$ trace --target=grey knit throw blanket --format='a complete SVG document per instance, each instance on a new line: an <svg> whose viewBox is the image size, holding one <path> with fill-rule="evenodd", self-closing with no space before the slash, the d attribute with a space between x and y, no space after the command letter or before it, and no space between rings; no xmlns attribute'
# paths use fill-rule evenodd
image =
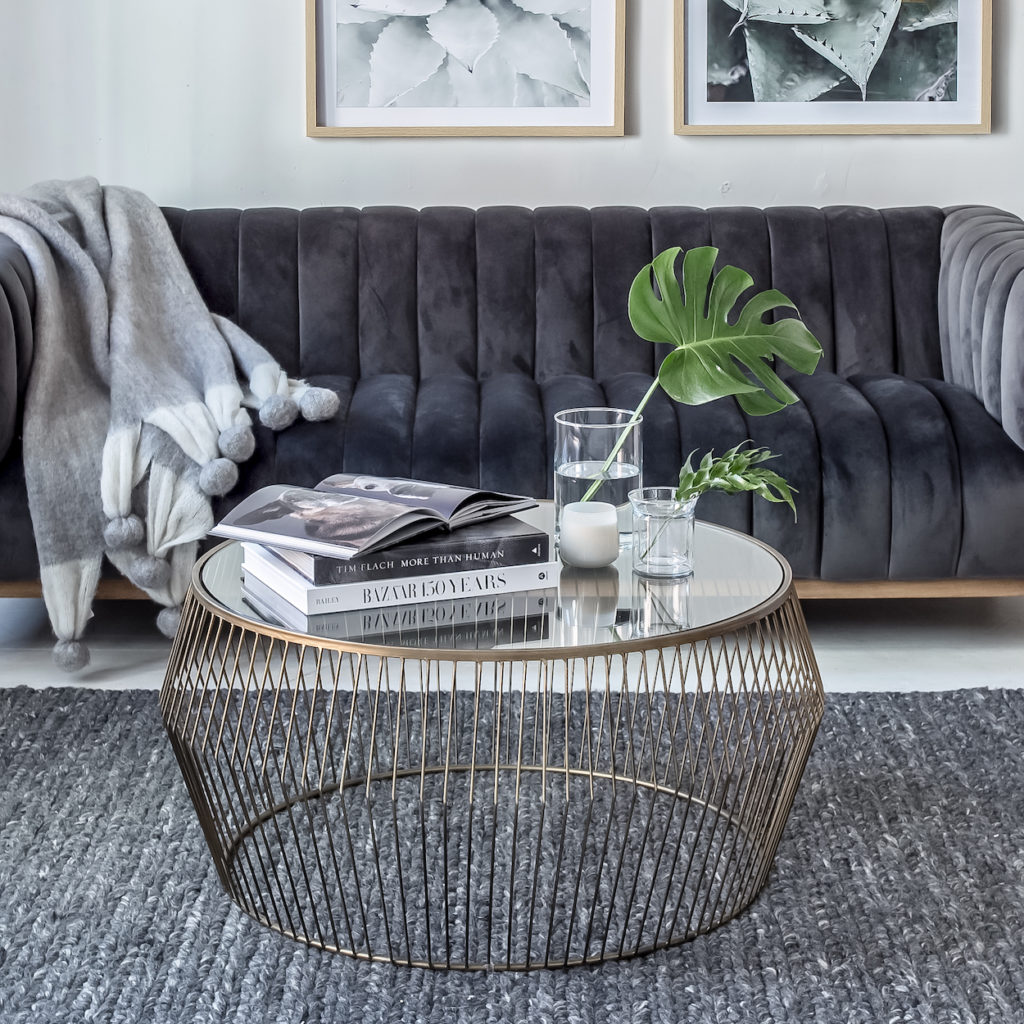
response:
<svg viewBox="0 0 1024 1024"><path fill-rule="evenodd" d="M277 430L290 424L300 412L307 419L329 419L339 408L334 393L290 378L263 348L231 322L210 313L200 297L159 208L139 192L83 180L45 182L21 194L0 196L0 229L23 248L35 277L34 353L23 413L23 459L45 603L56 636L55 659L65 669L81 668L89 659L81 637L88 620L105 553L120 571L165 607L157 619L163 632L173 635L200 540L212 525L211 496L227 493L238 480L237 465L255 451L248 408L258 409L262 423Z"/></svg>

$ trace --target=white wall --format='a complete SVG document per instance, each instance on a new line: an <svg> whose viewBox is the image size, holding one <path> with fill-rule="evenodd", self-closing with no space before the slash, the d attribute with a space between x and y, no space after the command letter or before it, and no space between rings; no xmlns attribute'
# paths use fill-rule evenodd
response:
<svg viewBox="0 0 1024 1024"><path fill-rule="evenodd" d="M995 0L994 132L991 136L731 137L679 137L672 135L672 0L627 0L627 134L624 139L306 139L304 132L304 2L294 0L0 0L0 191L16 191L39 179L84 175L140 188L160 203L186 206L436 204L688 204L699 205L989 203L1023 213L1024 121L1019 78L1011 79L1011 66L1024 51L1024 5L1018 0Z"/></svg>

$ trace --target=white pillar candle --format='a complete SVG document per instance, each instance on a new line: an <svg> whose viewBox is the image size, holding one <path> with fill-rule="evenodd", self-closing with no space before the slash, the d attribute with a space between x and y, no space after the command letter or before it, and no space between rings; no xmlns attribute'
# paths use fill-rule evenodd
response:
<svg viewBox="0 0 1024 1024"><path fill-rule="evenodd" d="M608 502L571 502L564 506L561 515L559 545L559 555L564 563L583 568L591 568L610 565L619 555L619 538L616 508Z"/></svg>

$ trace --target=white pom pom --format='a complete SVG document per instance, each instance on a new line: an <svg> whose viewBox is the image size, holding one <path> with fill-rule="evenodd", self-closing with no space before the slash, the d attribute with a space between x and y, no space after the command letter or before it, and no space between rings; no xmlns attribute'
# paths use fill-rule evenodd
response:
<svg viewBox="0 0 1024 1024"><path fill-rule="evenodd" d="M134 560L129 571L129 577L136 586L145 589L156 589L166 586L170 578L170 567L168 562L164 559L149 555L143 555Z"/></svg>
<svg viewBox="0 0 1024 1024"><path fill-rule="evenodd" d="M126 516L115 517L108 522L104 530L104 541L107 549L113 551L122 551L138 546L143 542L145 535L144 525L139 517L133 513Z"/></svg>
<svg viewBox="0 0 1024 1024"><path fill-rule="evenodd" d="M86 644L80 640L60 640L53 648L53 659L57 666L67 672L77 671L87 666L90 660L90 653Z"/></svg>
<svg viewBox="0 0 1024 1024"><path fill-rule="evenodd" d="M253 455L255 450L255 439L251 428L247 426L234 426L226 429L219 434L218 445L220 453L225 457L237 463L245 461Z"/></svg>
<svg viewBox="0 0 1024 1024"><path fill-rule="evenodd" d="M274 430L281 430L287 428L298 418L299 408L297 404L292 398L282 395L275 394L264 400L259 409L259 417L264 426Z"/></svg>
<svg viewBox="0 0 1024 1024"><path fill-rule="evenodd" d="M201 490L206 494L212 496L219 496L225 494L233 488L238 481L238 471L236 463L227 458L218 458L211 461L204 466L200 472L199 483Z"/></svg>
<svg viewBox="0 0 1024 1024"><path fill-rule="evenodd" d="M332 418L338 411L340 402L337 394L327 388L311 387L301 396L299 407L303 418L309 421L322 421Z"/></svg>
<svg viewBox="0 0 1024 1024"><path fill-rule="evenodd" d="M172 640L175 638L180 623L181 615L181 610L180 606L163 608L159 613L156 620L158 628L163 635Z"/></svg>

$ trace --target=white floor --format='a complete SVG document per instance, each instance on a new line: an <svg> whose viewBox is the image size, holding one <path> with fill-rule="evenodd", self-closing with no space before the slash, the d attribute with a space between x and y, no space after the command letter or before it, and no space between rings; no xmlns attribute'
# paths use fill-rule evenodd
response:
<svg viewBox="0 0 1024 1024"><path fill-rule="evenodd" d="M810 601L803 604L826 690L835 692L857 690L933 690L963 687L1024 687L1024 598L912 600ZM41 601L0 599L0 686L26 685L30 686L77 685L101 688L159 688L170 644L155 628L155 607L142 601L99 601L87 637L92 655L90 667L73 676L56 669L51 660L52 638Z"/></svg>

